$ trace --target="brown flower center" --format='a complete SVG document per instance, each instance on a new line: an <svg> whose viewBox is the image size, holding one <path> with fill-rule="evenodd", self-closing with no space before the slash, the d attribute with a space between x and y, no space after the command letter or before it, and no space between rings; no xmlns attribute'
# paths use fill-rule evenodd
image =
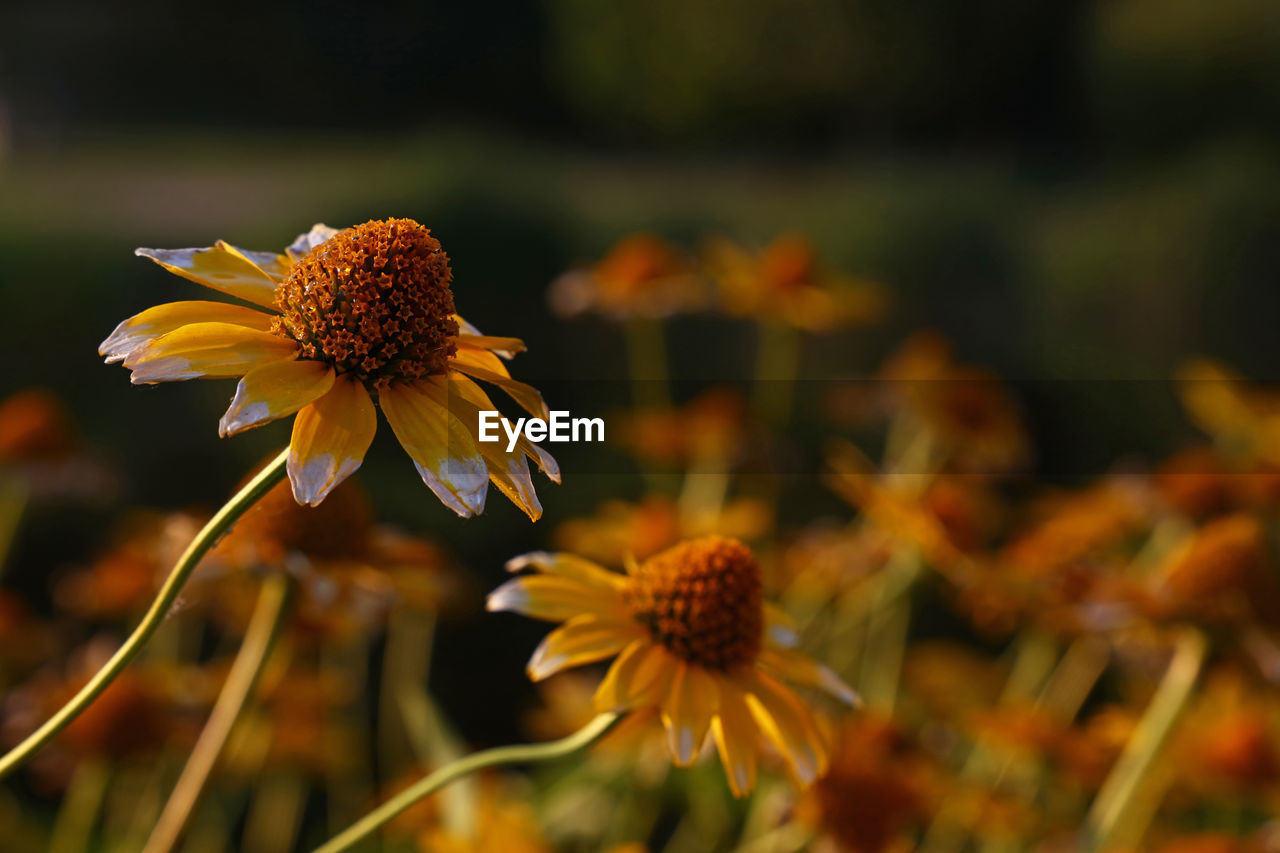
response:
<svg viewBox="0 0 1280 853"><path fill-rule="evenodd" d="M735 540L713 536L680 544L650 558L630 577L623 596L635 618L649 629L655 640L666 646L675 655L688 662L723 671L755 661L760 649L763 627L762 583L759 565L747 547Z"/></svg>
<svg viewBox="0 0 1280 853"><path fill-rule="evenodd" d="M297 341L305 358L329 362L341 373L349 373L377 387L396 380L411 380L446 373L448 361L456 350L457 321L450 287L451 273L448 257L428 229L408 218L372 221L341 231L297 261L288 277L276 287L275 306L281 315L275 322L274 331Z"/></svg>

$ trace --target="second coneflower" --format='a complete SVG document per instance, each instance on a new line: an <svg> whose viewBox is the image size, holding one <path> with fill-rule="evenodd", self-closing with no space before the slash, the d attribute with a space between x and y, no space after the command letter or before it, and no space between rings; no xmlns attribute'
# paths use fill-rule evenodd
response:
<svg viewBox="0 0 1280 853"><path fill-rule="evenodd" d="M465 518L483 511L489 480L534 519L542 513L525 456L556 482L560 476L553 458L524 438L517 453L508 454L497 444L477 443L478 410L497 410L475 379L497 385L534 416L547 417L546 406L536 389L512 379L500 359L525 348L518 338L483 336L454 312L449 259L429 230L411 219L387 219L339 231L318 224L281 254L244 251L224 242L202 249L136 250L174 273L250 304L194 301L160 304L122 322L100 347L101 355L130 369L135 385L200 378L240 378L239 387L218 428L225 437L295 413L287 470L297 502L314 506L360 466L376 431L375 399L427 485L446 506Z"/></svg>
<svg viewBox="0 0 1280 853"><path fill-rule="evenodd" d="M694 763L708 735L712 733L734 794L742 797L753 789L761 747L769 743L780 753L798 784L808 785L825 770L827 747L812 712L784 680L826 692L852 704L855 694L825 667L793 649L793 635L763 602L760 568L751 552L738 541L712 536L679 544L620 574L573 555L534 553L510 561L510 571L532 568L539 574L514 579L490 594L488 608L564 623L545 638L528 663L528 675L536 681L568 668L617 656L594 696L599 713L657 710L662 718L673 760L681 767Z"/></svg>

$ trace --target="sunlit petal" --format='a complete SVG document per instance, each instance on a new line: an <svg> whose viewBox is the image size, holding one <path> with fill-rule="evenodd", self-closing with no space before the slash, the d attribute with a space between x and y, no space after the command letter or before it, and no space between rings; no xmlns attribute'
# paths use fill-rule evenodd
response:
<svg viewBox="0 0 1280 853"><path fill-rule="evenodd" d="M274 316L242 305L208 301L181 301L154 306L121 322L99 347L99 352L109 364L122 361L139 347L186 325L207 322L227 323L265 332L269 330Z"/></svg>
<svg viewBox="0 0 1280 853"><path fill-rule="evenodd" d="M296 342L271 333L236 324L219 322L200 322L182 326L133 350L124 360L124 366L132 371L131 381L135 384L148 384L197 378L227 378L241 376L260 364L292 358L299 350Z"/></svg>
<svg viewBox="0 0 1280 853"><path fill-rule="evenodd" d="M371 399L362 384L345 374L337 379L327 394L301 409L295 419L287 467L295 498L300 504L317 505L339 484L359 468L376 432L376 413Z"/></svg>
<svg viewBox="0 0 1280 853"><path fill-rule="evenodd" d="M229 408L219 423L220 436L229 436L291 414L324 396L333 386L335 379L333 368L321 362L306 360L295 360L270 363L254 368L241 379Z"/></svg>
<svg viewBox="0 0 1280 853"><path fill-rule="evenodd" d="M705 740L712 718L718 707L717 687L712 677L701 667L681 662L673 675L670 695L661 707L662 720L667 733L669 746L676 766L689 766L697 757Z"/></svg>
<svg viewBox="0 0 1280 853"><path fill-rule="evenodd" d="M742 693L736 686L722 679L717 679L719 702L717 713L712 723L712 732L733 793L738 797L746 796L755 786L757 770L757 752L759 740L759 730L753 718Z"/></svg>
<svg viewBox="0 0 1280 853"><path fill-rule="evenodd" d="M295 261L335 235L339 230L317 222L309 231L299 235L286 249L288 256Z"/></svg>
<svg viewBox="0 0 1280 853"><path fill-rule="evenodd" d="M433 400L424 382L411 385L393 385L379 393L380 403L388 421L400 442L413 461L424 481L444 504L461 516L468 517L483 512L488 485L488 472L470 431L465 424L443 406Z"/></svg>
<svg viewBox="0 0 1280 853"><path fill-rule="evenodd" d="M613 618L626 618L627 612L618 594L614 591L586 585L560 577L537 575L513 579L495 589L487 598L487 609L491 611L507 611L518 612L529 617L549 621L566 621L584 613L607 615Z"/></svg>
<svg viewBox="0 0 1280 853"><path fill-rule="evenodd" d="M276 283L257 266L241 254L218 246L202 248L164 249L139 248L134 251L136 255L149 258L173 273L226 294L266 307L273 307Z"/></svg>
<svg viewBox="0 0 1280 853"><path fill-rule="evenodd" d="M564 669L593 662L616 655L632 642L642 636L642 629L634 623L602 620L592 614L583 614L572 619L546 636L533 654L527 666L527 672L532 681L540 681Z"/></svg>

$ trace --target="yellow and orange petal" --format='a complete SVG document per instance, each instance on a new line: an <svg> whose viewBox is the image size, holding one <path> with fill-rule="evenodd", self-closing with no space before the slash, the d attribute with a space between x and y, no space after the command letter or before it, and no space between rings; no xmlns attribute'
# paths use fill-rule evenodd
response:
<svg viewBox="0 0 1280 853"><path fill-rule="evenodd" d="M657 710L667 734L669 751L678 767L694 763L709 738L715 742L734 794L743 796L754 786L758 756L766 743L782 757L795 781L806 786L826 767L825 743L811 711L783 680L822 690L850 703L855 699L851 691L828 669L777 642L787 632L770 630L771 614L763 603L760 570L750 550L735 540L709 536L678 545L632 567L625 577L569 554L532 554L509 563L512 572L532 567L538 574L513 579L489 595L488 609L520 612L531 617L565 623L549 635L530 660L529 675L537 681L569 667L616 657L594 695L597 712Z"/></svg>

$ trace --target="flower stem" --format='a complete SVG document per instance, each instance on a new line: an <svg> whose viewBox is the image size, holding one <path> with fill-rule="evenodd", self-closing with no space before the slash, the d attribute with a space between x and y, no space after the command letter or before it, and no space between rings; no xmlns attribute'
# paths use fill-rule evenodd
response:
<svg viewBox="0 0 1280 853"><path fill-rule="evenodd" d="M163 853L174 848L232 731L235 723L254 691L284 619L292 596L292 582L287 574L273 573L266 579L240 649L210 715L162 812L144 848L144 853Z"/></svg>
<svg viewBox="0 0 1280 853"><path fill-rule="evenodd" d="M350 849L417 802L461 777L492 766L543 761L564 757L588 745L606 732L619 717L613 713L605 713L597 716L580 730L562 739L539 744L515 745L500 747L472 754L440 768L375 809L344 831L317 849L314 853L337 853Z"/></svg>
<svg viewBox="0 0 1280 853"><path fill-rule="evenodd" d="M127 640L79 692L50 719L0 759L0 779L14 770L50 741L90 705L126 667L163 623L189 577L204 556L223 534L255 503L284 477L288 453L287 447L217 512L198 534L175 564L144 617Z"/></svg>
<svg viewBox="0 0 1280 853"><path fill-rule="evenodd" d="M653 318L630 318L624 325L629 368L633 387L633 402L638 408L662 411L671 407L671 397L667 367L667 358L664 329L661 321Z"/></svg>
<svg viewBox="0 0 1280 853"><path fill-rule="evenodd" d="M1144 781L1154 765L1193 692L1208 650L1208 640L1197 629L1187 629L1177 642L1173 656L1159 685L1138 726L1099 792L1087 818L1083 849L1095 851L1108 849L1114 845L1141 790Z"/></svg>

